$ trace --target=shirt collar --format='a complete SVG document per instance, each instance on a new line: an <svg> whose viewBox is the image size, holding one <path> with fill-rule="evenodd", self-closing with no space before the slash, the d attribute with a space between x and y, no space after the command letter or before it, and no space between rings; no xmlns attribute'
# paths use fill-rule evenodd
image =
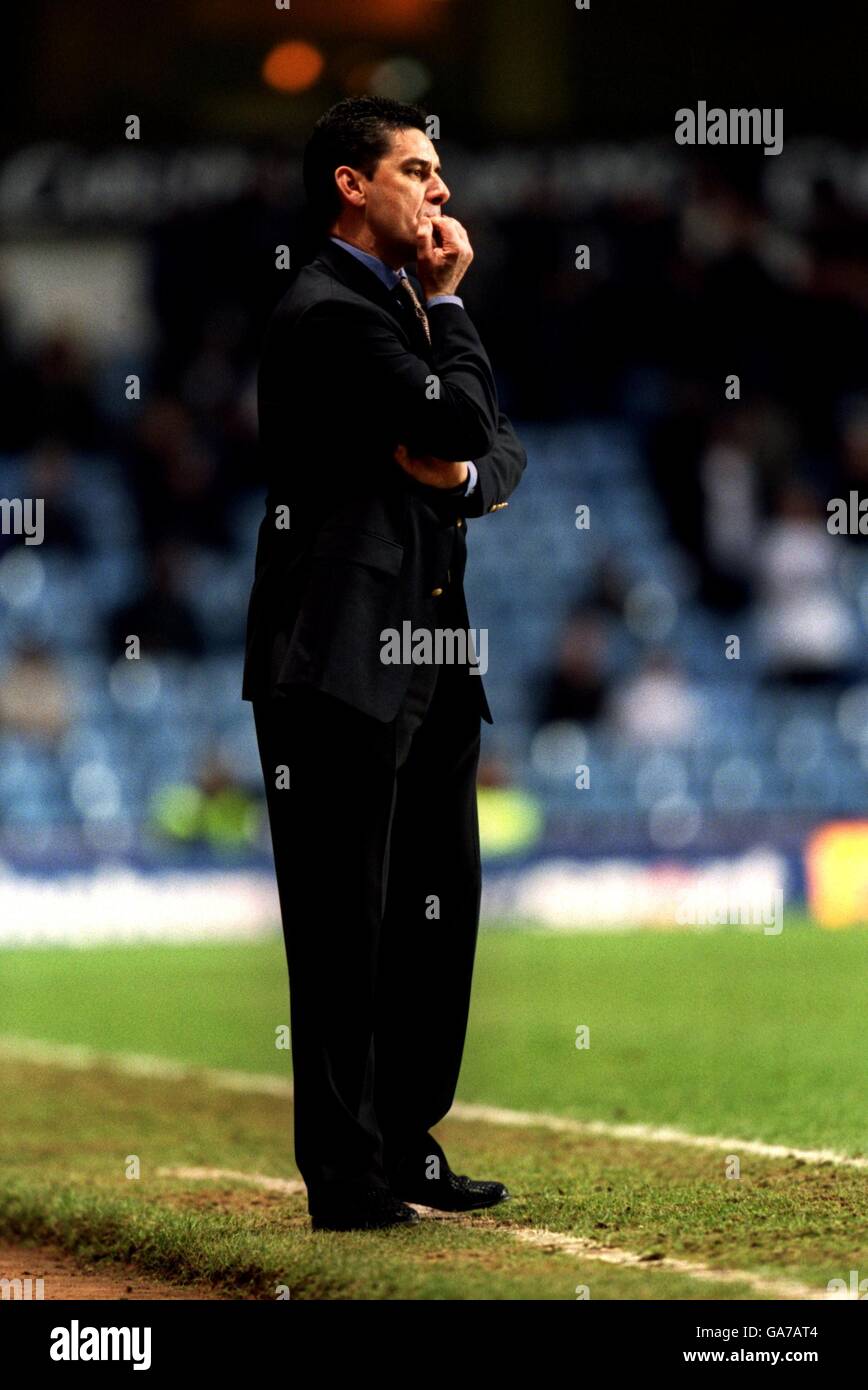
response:
<svg viewBox="0 0 868 1390"><path fill-rule="evenodd" d="M335 236L331 236L330 240L346 250L376 275L388 290L393 290L401 280L407 278L407 271L402 267L397 271L386 265L382 260Z"/></svg>

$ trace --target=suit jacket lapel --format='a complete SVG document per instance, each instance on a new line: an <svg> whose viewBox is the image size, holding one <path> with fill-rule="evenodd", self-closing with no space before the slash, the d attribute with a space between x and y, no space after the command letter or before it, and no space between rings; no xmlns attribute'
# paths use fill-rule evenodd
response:
<svg viewBox="0 0 868 1390"><path fill-rule="evenodd" d="M428 360L430 349L424 330L408 300L406 307L398 300L399 290L390 291L371 270L342 248L329 240L321 244L314 262L323 264L328 272L349 288L385 308L406 333L418 354Z"/></svg>

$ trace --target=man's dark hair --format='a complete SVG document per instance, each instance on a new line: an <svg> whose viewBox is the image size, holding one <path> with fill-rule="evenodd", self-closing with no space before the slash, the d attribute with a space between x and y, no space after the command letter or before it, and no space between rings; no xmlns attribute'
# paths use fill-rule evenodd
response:
<svg viewBox="0 0 868 1390"><path fill-rule="evenodd" d="M304 153L303 176L311 216L320 231L325 231L339 214L341 203L334 177L335 170L343 164L360 169L368 178L372 178L380 160L390 150L392 133L402 129L414 128L426 131L426 115L418 106L399 102L386 97L358 96L341 100L324 113L317 122Z"/></svg>

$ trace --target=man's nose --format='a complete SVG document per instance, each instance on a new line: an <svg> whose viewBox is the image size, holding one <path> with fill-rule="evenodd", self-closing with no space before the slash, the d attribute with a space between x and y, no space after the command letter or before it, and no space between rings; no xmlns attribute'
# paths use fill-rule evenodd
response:
<svg viewBox="0 0 868 1390"><path fill-rule="evenodd" d="M441 207L445 205L449 199L450 195L450 191L441 177L435 175L432 184L429 188L428 201L433 204Z"/></svg>

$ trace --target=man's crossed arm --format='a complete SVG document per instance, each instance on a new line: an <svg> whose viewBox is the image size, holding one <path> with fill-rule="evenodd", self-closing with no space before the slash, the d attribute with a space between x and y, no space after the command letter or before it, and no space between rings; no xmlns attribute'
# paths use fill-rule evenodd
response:
<svg viewBox="0 0 868 1390"><path fill-rule="evenodd" d="M407 348L396 326L378 306L332 299L318 302L302 315L303 353L307 360L326 362L340 398L364 400L366 411L392 423L396 442L395 461L419 484L449 497L450 505L469 517L482 515L502 505L520 481L527 456L499 405L491 365L466 309L446 302L429 308L432 360L431 364ZM465 496L468 459L474 462L479 477L471 496ZM432 392L432 377L436 378L436 391Z"/></svg>
<svg viewBox="0 0 868 1390"><path fill-rule="evenodd" d="M475 488L467 495L466 463L453 463L427 455L412 457L404 445L398 445L394 459L415 482L448 494L451 507L467 517L477 517L501 508L519 483L526 465L526 453L505 414L498 409L498 428L493 447L486 453L474 460L477 476ZM463 477L451 471L465 469Z"/></svg>

